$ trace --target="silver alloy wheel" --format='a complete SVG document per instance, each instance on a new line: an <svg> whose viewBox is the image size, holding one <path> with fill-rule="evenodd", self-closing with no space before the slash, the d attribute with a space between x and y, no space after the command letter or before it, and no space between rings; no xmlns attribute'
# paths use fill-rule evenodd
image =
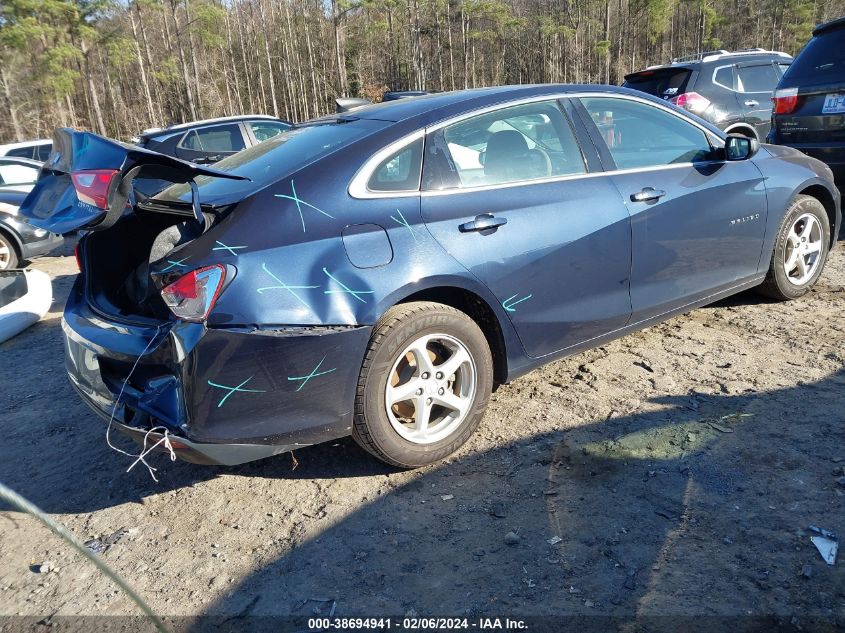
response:
<svg viewBox="0 0 845 633"><path fill-rule="evenodd" d="M11 246L4 241L5 240L0 239L0 270L5 270L10 266L11 260Z"/></svg>
<svg viewBox="0 0 845 633"><path fill-rule="evenodd" d="M390 371L386 387L385 405L389 421L398 434L405 439L416 444L431 444L446 438L459 428L469 413L475 398L477 386L477 371L474 359L465 345L454 337L444 334L426 334L414 340L399 354Z"/></svg>
<svg viewBox="0 0 845 633"><path fill-rule="evenodd" d="M822 229L818 220L813 214L805 213L798 217L794 222L787 236L787 243L784 252L784 260L783 264L787 279L794 285L799 286L804 284L811 278L819 266L822 247Z"/></svg>

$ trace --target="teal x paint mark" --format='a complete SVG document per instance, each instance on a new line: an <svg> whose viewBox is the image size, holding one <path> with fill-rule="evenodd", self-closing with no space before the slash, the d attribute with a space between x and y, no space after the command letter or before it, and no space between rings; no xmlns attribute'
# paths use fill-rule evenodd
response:
<svg viewBox="0 0 845 633"><path fill-rule="evenodd" d="M247 248L246 246L229 246L221 242L216 240L215 243L219 245L219 246L212 248L212 251L227 250L233 255L237 255L236 250Z"/></svg>
<svg viewBox="0 0 845 633"><path fill-rule="evenodd" d="M353 290L344 284L335 277L330 274L328 270L324 266L323 272L336 283L341 286L342 290L328 290L324 291L324 294L341 294L346 293L350 294L355 298L365 304L366 300L358 295L369 294L374 294L375 291L369 290L366 291L362 290Z"/></svg>
<svg viewBox="0 0 845 633"><path fill-rule="evenodd" d="M300 286L291 286L282 281L267 268L265 263L261 263L262 269L276 281L280 285L257 288L257 292L260 294L267 290L286 290L307 308L311 307L294 291L300 289L309 289L320 288L316 285Z"/></svg>
<svg viewBox="0 0 845 633"><path fill-rule="evenodd" d="M231 395L237 392L244 393L264 393L265 390L246 389L242 388L255 376L253 375L248 378L237 386L236 387L232 387L215 383L209 380L207 381L210 386L222 389L229 391L218 403L217 408L221 407Z"/></svg>
<svg viewBox="0 0 845 633"><path fill-rule="evenodd" d="M415 242L418 242L417 237L415 229L410 225L402 213L398 208L397 212L399 215L399 219L391 215L390 218L399 224L407 228L411 234Z"/></svg>
<svg viewBox="0 0 845 633"><path fill-rule="evenodd" d="M325 375L334 372L337 368L322 371L318 371L322 365L326 358L326 356L324 356L310 373L306 376L288 377L288 381L303 381L296 390L298 393L308 382L308 381L315 377Z"/></svg>
<svg viewBox="0 0 845 633"><path fill-rule="evenodd" d="M175 260L166 260L170 264L159 272L165 272L177 266L182 266L184 263L191 256L188 256L182 259L174 261Z"/></svg>
<svg viewBox="0 0 845 633"><path fill-rule="evenodd" d="M533 294L529 294L522 298L515 301L514 300L520 293L516 293L502 302L502 305L505 310L509 312L516 312L515 306L533 297Z"/></svg>
<svg viewBox="0 0 845 633"><path fill-rule="evenodd" d="M301 221L303 232L306 232L306 225L302 207L304 206L314 210L330 218L334 219L334 216L311 204L306 202L299 197L296 191L294 181L291 179L291 184L292 196L281 194L274 194L276 197L294 201L296 205Z"/></svg>

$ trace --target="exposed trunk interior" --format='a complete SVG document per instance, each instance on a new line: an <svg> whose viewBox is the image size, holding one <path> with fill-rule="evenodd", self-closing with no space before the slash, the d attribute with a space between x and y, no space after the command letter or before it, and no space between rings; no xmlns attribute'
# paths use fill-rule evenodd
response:
<svg viewBox="0 0 845 633"><path fill-rule="evenodd" d="M206 222L203 228L193 218L187 219L184 208L173 209L163 213L136 206L133 214L125 216L108 230L90 232L85 238L79 255L83 258L87 299L94 309L111 316L131 320L145 319L168 320L173 318L160 296L159 289L150 277L150 264L165 258L176 247L192 241L211 226L216 216L205 212Z"/></svg>

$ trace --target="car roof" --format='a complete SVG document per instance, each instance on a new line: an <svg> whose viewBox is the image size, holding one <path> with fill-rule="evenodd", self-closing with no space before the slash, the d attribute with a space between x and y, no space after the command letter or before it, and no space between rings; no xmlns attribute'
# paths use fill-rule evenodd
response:
<svg viewBox="0 0 845 633"><path fill-rule="evenodd" d="M845 27L845 16L844 16L837 19L824 23L817 25L814 29L812 33L814 37L823 33Z"/></svg>
<svg viewBox="0 0 845 633"><path fill-rule="evenodd" d="M704 52L675 58L670 62L665 64L657 64L629 74L635 75L646 70L655 70L669 68L682 68L691 70L702 64L713 62L729 62L746 60L751 61L758 59L770 59L774 57L791 60L792 56L782 51L767 50L759 48L734 51L721 50Z"/></svg>
<svg viewBox="0 0 845 633"><path fill-rule="evenodd" d="M409 99L400 99L361 107L342 115L330 115L324 118L351 118L400 122L419 117L433 121L464 111L509 100L537 96L585 92L606 92L633 95L641 97L641 93L624 88L597 84L536 84L532 85L513 85L470 89L422 95Z"/></svg>
<svg viewBox="0 0 845 633"><path fill-rule="evenodd" d="M270 115L256 114L250 115L239 115L206 119L176 124L172 124L162 128L155 127L146 129L139 134L139 138L151 138L158 135L192 128L211 124L252 120L261 120L276 121L288 124L288 122Z"/></svg>

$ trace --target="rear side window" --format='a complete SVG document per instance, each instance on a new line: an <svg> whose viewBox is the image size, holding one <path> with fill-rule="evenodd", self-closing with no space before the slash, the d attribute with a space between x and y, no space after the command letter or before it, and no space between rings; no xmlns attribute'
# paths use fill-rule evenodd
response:
<svg viewBox="0 0 845 633"><path fill-rule="evenodd" d="M179 144L181 148L194 151L211 152L236 152L246 148L240 126L233 124L227 124L194 130L188 133Z"/></svg>
<svg viewBox="0 0 845 633"><path fill-rule="evenodd" d="M836 29L820 34L812 39L793 61L784 74L783 86L790 87L806 84L814 85L841 82L845 81L845 29Z"/></svg>
<svg viewBox="0 0 845 633"><path fill-rule="evenodd" d="M254 121L248 123L251 129L253 134L258 142L262 142L290 128L290 126L281 123L269 121Z"/></svg>
<svg viewBox="0 0 845 633"><path fill-rule="evenodd" d="M419 187L422 162L423 141L421 137L405 147L398 150L382 162L374 171L367 184L367 188L371 191L384 192L407 191L416 191Z"/></svg>
<svg viewBox="0 0 845 633"><path fill-rule="evenodd" d="M690 68L666 68L662 69L648 70L626 76L623 86L653 95L668 99L685 92L692 73Z"/></svg>
<svg viewBox="0 0 845 633"><path fill-rule="evenodd" d="M734 90L733 67L731 66L724 66L717 69L714 73L713 82L727 89Z"/></svg>
<svg viewBox="0 0 845 633"><path fill-rule="evenodd" d="M779 80L779 77L772 63L758 65L737 67L737 89L739 92L752 93L764 93L773 92Z"/></svg>
<svg viewBox="0 0 845 633"><path fill-rule="evenodd" d="M706 135L701 129L679 117L658 107L626 99L601 97L597 98L581 98L582 103L598 128L618 169L628 169L709 160L712 156L712 148Z"/></svg>

